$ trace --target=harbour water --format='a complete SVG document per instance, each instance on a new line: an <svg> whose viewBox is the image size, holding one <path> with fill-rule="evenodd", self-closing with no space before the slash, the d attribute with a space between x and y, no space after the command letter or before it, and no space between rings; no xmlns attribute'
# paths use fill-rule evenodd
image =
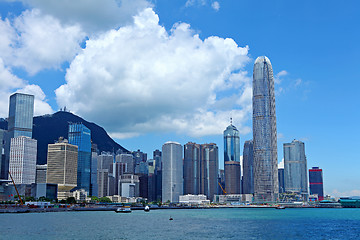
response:
<svg viewBox="0 0 360 240"><path fill-rule="evenodd" d="M360 239L360 209L289 209L279 210L271 208L263 209L235 208L237 209L203 209L153 210L149 212L139 211L133 211L127 214L108 211L100 212L58 212L14 214L0 214L0 239L125 239ZM169 221L170 216L175 220Z"/></svg>

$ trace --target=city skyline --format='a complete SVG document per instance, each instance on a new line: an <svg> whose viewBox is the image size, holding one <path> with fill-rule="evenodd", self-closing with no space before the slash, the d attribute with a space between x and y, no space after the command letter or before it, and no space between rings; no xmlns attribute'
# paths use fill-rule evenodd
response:
<svg viewBox="0 0 360 240"><path fill-rule="evenodd" d="M65 16L59 11L61 4L54 7L42 3L0 2L0 31L2 37L0 59L1 84L0 117L8 117L8 103L10 94L17 91L35 95L35 115L51 113L65 106L71 111L105 128L118 143L130 150L140 149L149 155L166 141L216 143L222 153L222 132L228 124L231 116L240 133L241 156L244 142L252 138L251 125L251 80L252 64L257 56L267 55L273 63L277 104L278 136L278 163L283 159L282 144L297 139L305 143L308 168L317 166L323 169L325 194L337 196L346 195L360 195L360 180L357 173L359 155L354 150L359 145L357 120L360 116L357 112L350 118L347 113L353 112L351 103L356 104L355 92L359 85L358 79L360 75L356 68L359 33L351 29L360 19L355 10L360 4L354 1L345 6L330 2L325 5L308 1L296 4L283 1L273 4L265 2L260 6L250 1L160 1L135 0L132 6L115 7L111 4L98 7L105 10L111 5L110 16L117 16L120 11L122 17L103 17L101 9L94 15L87 14L91 6L84 4L74 4ZM37 29L55 30L45 35L45 41ZM224 161L221 153L219 159L221 169ZM90 56L95 56L94 62L90 61ZM101 53L98 46L105 46ZM125 40L127 36L134 45ZM125 49L134 49L132 54ZM214 50L225 53L219 55ZM341 84L345 79L349 84ZM200 58L207 54L208 59ZM108 86L117 90L112 92ZM185 50L180 55L179 49Z"/></svg>

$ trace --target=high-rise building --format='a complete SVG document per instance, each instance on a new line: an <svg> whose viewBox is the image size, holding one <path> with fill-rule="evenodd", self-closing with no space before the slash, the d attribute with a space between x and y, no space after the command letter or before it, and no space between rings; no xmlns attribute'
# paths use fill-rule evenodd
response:
<svg viewBox="0 0 360 240"><path fill-rule="evenodd" d="M36 165L36 178L35 183L46 183L47 166L47 164L43 164L45 165Z"/></svg>
<svg viewBox="0 0 360 240"><path fill-rule="evenodd" d="M253 194L254 192L254 178L253 173L254 175L253 156L253 142L254 141L250 140L249 141L245 141L244 145L243 156L243 186L242 193L245 194Z"/></svg>
<svg viewBox="0 0 360 240"><path fill-rule="evenodd" d="M125 164L125 168L124 173L130 174L134 174L135 172L135 162L134 158L132 154L119 154L117 155L116 156L116 162L123 163Z"/></svg>
<svg viewBox="0 0 360 240"><path fill-rule="evenodd" d="M285 192L284 175L284 168L280 168L278 169L278 173L279 189L279 193L283 193Z"/></svg>
<svg viewBox="0 0 360 240"><path fill-rule="evenodd" d="M318 196L319 201L324 200L323 180L323 175L322 171L323 170L318 167L314 167L311 169L309 169L309 179L310 193L311 195L315 194L319 195Z"/></svg>
<svg viewBox="0 0 360 240"><path fill-rule="evenodd" d="M98 196L98 188L97 175L97 171L98 159L97 161L98 156L98 152L97 145L93 143L92 142L91 155L91 180L90 191L89 195L92 196Z"/></svg>
<svg viewBox="0 0 360 240"><path fill-rule="evenodd" d="M225 182L225 191L229 194L241 194L241 179L240 156L240 141L239 132L235 126L231 123L224 132L224 160Z"/></svg>
<svg viewBox="0 0 360 240"><path fill-rule="evenodd" d="M291 143L283 143L284 159L284 180L285 192L290 192L299 194L302 196L303 200L308 201L308 188L307 167L307 163L305 153L305 146L303 142L294 139Z"/></svg>
<svg viewBox="0 0 360 240"><path fill-rule="evenodd" d="M78 163L77 165L78 157L78 146L69 144L67 140L59 137L59 141L53 144L48 144L47 164L46 183L58 184L58 192L71 192L69 191L77 186L77 175Z"/></svg>
<svg viewBox="0 0 360 240"><path fill-rule="evenodd" d="M189 194L198 195L200 191L200 145L195 143L189 142L188 143L184 145L184 195Z"/></svg>
<svg viewBox="0 0 360 240"><path fill-rule="evenodd" d="M254 65L253 76L253 137L254 159L254 200L258 202L264 202L268 201L272 202L278 200L278 172L277 149L276 111L275 106L275 99L274 82L272 66L270 61L267 57L263 56L257 58Z"/></svg>
<svg viewBox="0 0 360 240"><path fill-rule="evenodd" d="M226 194L240 194L241 190L240 180L241 178L241 171L240 162L234 161L227 161L224 163L225 179L225 188Z"/></svg>
<svg viewBox="0 0 360 240"><path fill-rule="evenodd" d="M28 184L35 183L36 175L36 164L37 144L37 140L24 136L17 137L11 138L10 153L9 170L16 185L17 184Z"/></svg>
<svg viewBox="0 0 360 240"><path fill-rule="evenodd" d="M69 143L78 146L78 160L77 165L78 163L77 174L77 185L78 189L85 189L88 193L90 192L91 176L91 131L86 126L81 123L70 123L69 126L68 139L69 137Z"/></svg>
<svg viewBox="0 0 360 240"><path fill-rule="evenodd" d="M200 158L200 194L206 195L208 199L212 201L214 197L217 193L218 181L219 170L218 155L218 147L214 142L209 144L202 144L200 148L201 149Z"/></svg>
<svg viewBox="0 0 360 240"><path fill-rule="evenodd" d="M1 180L3 175L2 172L4 170L5 166L5 145L4 145L5 143L6 131L2 129L0 129L0 178Z"/></svg>
<svg viewBox="0 0 360 240"><path fill-rule="evenodd" d="M108 183L109 177L109 170L107 169L98 169L97 179L98 187L98 196L99 198L107 196L109 196L109 181Z"/></svg>
<svg viewBox="0 0 360 240"><path fill-rule="evenodd" d="M182 151L182 147L180 143L174 142L167 142L163 145L162 150L162 201L165 202L169 201L172 202L179 202L179 196L183 194L183 168Z"/></svg>
<svg viewBox="0 0 360 240"><path fill-rule="evenodd" d="M6 134L5 141L4 158L2 164L0 164L1 167L0 178L4 179L8 179L8 175L10 156L10 150L11 138L15 138L20 136L24 136L32 138L33 115L34 113L34 96L32 95L20 93L15 93L10 96L9 109L8 126L8 130Z"/></svg>
<svg viewBox="0 0 360 240"><path fill-rule="evenodd" d="M125 174L121 176L120 183L120 192L122 197L138 197L139 195L139 186L140 182L139 180L139 176L131 174Z"/></svg>
<svg viewBox="0 0 360 240"><path fill-rule="evenodd" d="M155 164L156 170L161 171L161 160L162 152L160 150L156 149L157 150L153 151L153 159L155 160Z"/></svg>

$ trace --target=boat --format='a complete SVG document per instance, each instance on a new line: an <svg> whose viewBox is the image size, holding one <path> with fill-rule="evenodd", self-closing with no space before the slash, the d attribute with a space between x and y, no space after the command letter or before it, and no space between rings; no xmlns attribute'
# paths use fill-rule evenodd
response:
<svg viewBox="0 0 360 240"><path fill-rule="evenodd" d="M279 205L274 208L278 209L285 209L285 206Z"/></svg>
<svg viewBox="0 0 360 240"><path fill-rule="evenodd" d="M121 207L119 208L118 208L114 211L117 213L131 213L131 208L129 207Z"/></svg>
<svg viewBox="0 0 360 240"><path fill-rule="evenodd" d="M150 210L149 206L145 206L144 210L145 212L149 212Z"/></svg>

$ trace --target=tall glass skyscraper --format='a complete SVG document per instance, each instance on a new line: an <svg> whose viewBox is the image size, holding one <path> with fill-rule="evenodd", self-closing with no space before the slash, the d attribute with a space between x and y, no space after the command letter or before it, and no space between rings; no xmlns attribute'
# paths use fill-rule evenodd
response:
<svg viewBox="0 0 360 240"><path fill-rule="evenodd" d="M225 191L229 194L241 194L241 177L240 154L240 141L239 132L234 125L230 124L224 132L224 159L225 181Z"/></svg>
<svg viewBox="0 0 360 240"><path fill-rule="evenodd" d="M218 147L214 142L209 144L202 144L200 148L201 149L200 158L200 194L206 195L209 200L212 201L215 194L217 194L218 180L219 171L218 162Z"/></svg>
<svg viewBox="0 0 360 240"><path fill-rule="evenodd" d="M200 191L200 145L192 142L188 142L188 143L184 145L184 195L189 194L193 194L198 195Z"/></svg>
<svg viewBox="0 0 360 240"><path fill-rule="evenodd" d="M81 123L69 123L69 130L68 135L69 143L78 146L78 154L77 177L77 189L85 189L90 194L91 172L91 131L85 126Z"/></svg>
<svg viewBox="0 0 360 240"><path fill-rule="evenodd" d="M182 151L182 147L180 143L174 142L166 142L162 148L162 162L163 166L162 175L162 201L164 202L168 201L173 202L179 202L179 196L183 194L183 168Z"/></svg>
<svg viewBox="0 0 360 240"><path fill-rule="evenodd" d="M9 108L8 129L5 139L5 157L3 162L0 166L1 166L1 174L0 178L8 179L8 175L10 155L10 146L11 138L15 138L17 137L24 136L32 138L32 132L34 109L34 95L25 94L21 93L15 93L10 96Z"/></svg>
<svg viewBox="0 0 360 240"><path fill-rule="evenodd" d="M285 192L291 192L303 195L302 196L304 201L308 201L308 192L307 169L307 163L305 153L305 146L303 142L294 139L291 143L283 143L284 157L284 182Z"/></svg>
<svg viewBox="0 0 360 240"><path fill-rule="evenodd" d="M311 169L309 169L309 178L310 194L317 194L318 196L318 200L320 201L324 200L323 180L323 175L322 171L323 170L318 167L314 167Z"/></svg>
<svg viewBox="0 0 360 240"><path fill-rule="evenodd" d="M276 118L275 101L274 80L272 66L270 60L264 56L256 58L253 71L253 126L254 160L254 199L258 202L277 201L279 189L278 180L277 142Z"/></svg>
<svg viewBox="0 0 360 240"><path fill-rule="evenodd" d="M253 142L254 141L250 140L249 141L245 141L244 145L243 156L243 189L242 193L245 194L253 194L254 192L254 178L253 174L254 170L253 161Z"/></svg>

